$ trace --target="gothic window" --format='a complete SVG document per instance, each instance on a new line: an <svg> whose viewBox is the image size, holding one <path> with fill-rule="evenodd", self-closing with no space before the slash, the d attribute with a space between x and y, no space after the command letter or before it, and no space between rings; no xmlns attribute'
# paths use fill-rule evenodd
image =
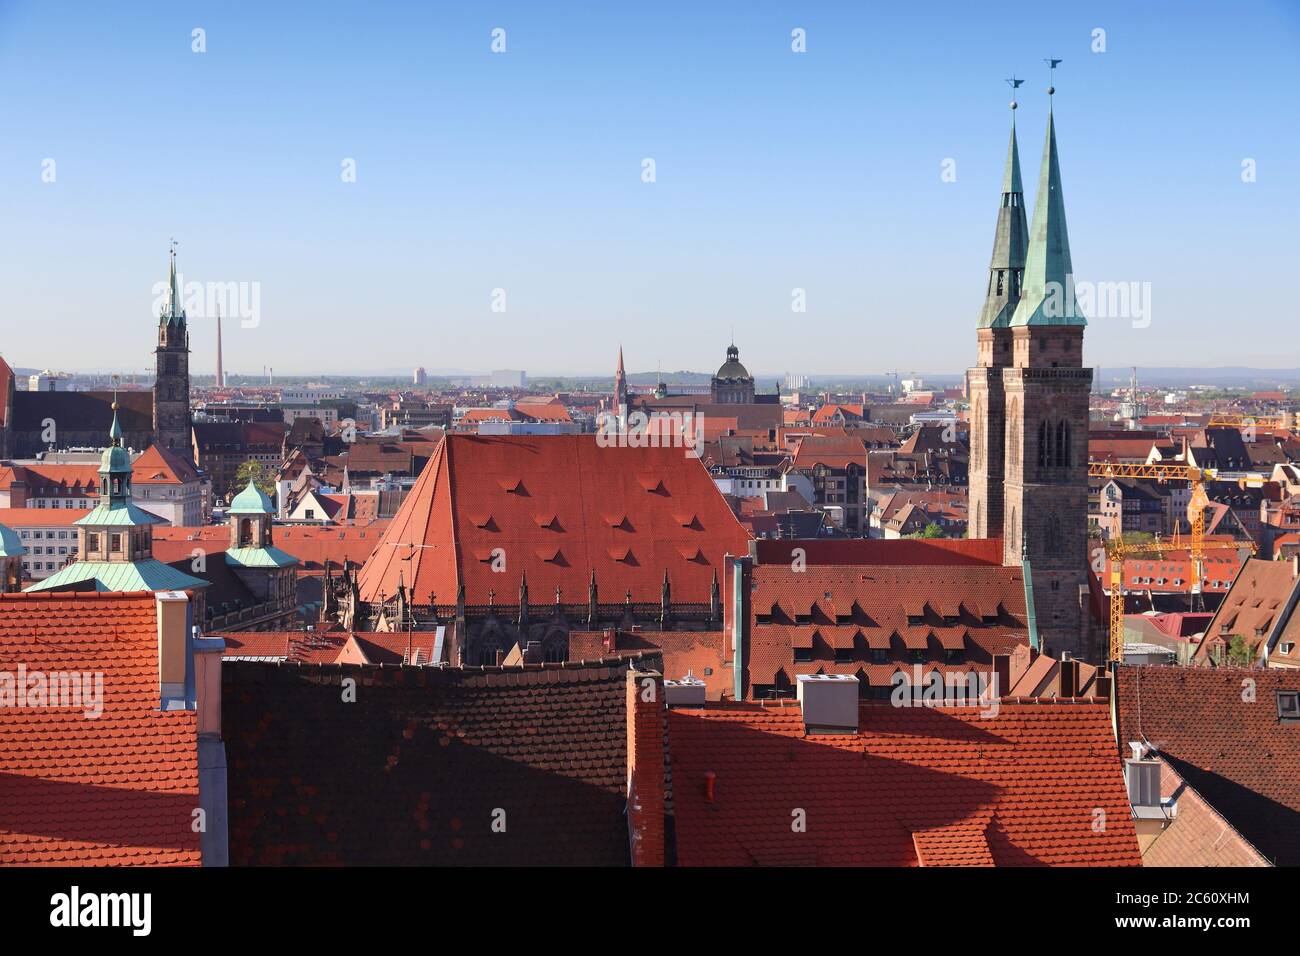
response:
<svg viewBox="0 0 1300 956"><path fill-rule="evenodd" d="M1002 270L998 270L997 275L996 294L1000 297L1004 291L1004 280L1005 272Z"/></svg>
<svg viewBox="0 0 1300 956"><path fill-rule="evenodd" d="M1055 463L1058 467L1066 465L1066 448L1067 444L1066 435L1066 426L1064 422L1058 422L1056 428L1055 440L1056 440L1055 459Z"/></svg>
<svg viewBox="0 0 1300 956"><path fill-rule="evenodd" d="M1047 422L1040 421L1038 428L1037 459L1038 468L1042 469L1046 467L1050 467L1050 457L1048 453L1049 447L1049 434Z"/></svg>

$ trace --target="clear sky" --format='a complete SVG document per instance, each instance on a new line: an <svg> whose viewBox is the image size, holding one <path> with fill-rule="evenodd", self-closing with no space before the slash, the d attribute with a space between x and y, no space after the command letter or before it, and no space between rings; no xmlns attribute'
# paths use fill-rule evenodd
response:
<svg viewBox="0 0 1300 956"><path fill-rule="evenodd" d="M621 342L630 371L716 368L732 333L750 370L763 374L957 371L972 363L1006 145L1010 74L1026 78L1017 112L1026 192L1034 191L1046 117L1047 56L1058 56L1056 119L1074 266L1079 280L1150 283L1150 323L1098 318L1088 329L1089 365L1299 366L1300 2L818 2L490 3L0 2L0 352L16 366L147 369L152 360L154 284L164 278L168 240L175 236L186 281L257 283L259 324L226 323L226 369L288 373L523 368L532 374L609 372ZM213 370L213 323L192 320L193 372ZM807 312L791 312L793 288L806 289ZM791 52L792 29L805 29L807 53ZM506 53L491 52L493 28L505 29ZM206 53L192 52L194 28L206 31ZM505 289L505 313L492 312L493 289ZM655 183L642 182L643 159L655 160ZM1256 182L1242 182L1245 159L1255 160ZM1095 28L1105 29L1105 53L1093 52ZM356 182L342 181L346 159L356 161Z"/></svg>

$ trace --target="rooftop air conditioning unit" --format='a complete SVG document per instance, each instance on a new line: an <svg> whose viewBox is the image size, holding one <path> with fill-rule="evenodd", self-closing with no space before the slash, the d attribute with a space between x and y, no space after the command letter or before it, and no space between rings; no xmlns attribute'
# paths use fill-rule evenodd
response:
<svg viewBox="0 0 1300 956"><path fill-rule="evenodd" d="M672 707L690 706L695 707L705 706L706 700L706 684L689 672L686 676L679 680L664 680L665 701L667 706Z"/></svg>
<svg viewBox="0 0 1300 956"><path fill-rule="evenodd" d="M807 733L856 733L858 729L859 683L857 677L850 675L815 674L811 675L799 675L797 679L797 698L802 710L804 726Z"/></svg>

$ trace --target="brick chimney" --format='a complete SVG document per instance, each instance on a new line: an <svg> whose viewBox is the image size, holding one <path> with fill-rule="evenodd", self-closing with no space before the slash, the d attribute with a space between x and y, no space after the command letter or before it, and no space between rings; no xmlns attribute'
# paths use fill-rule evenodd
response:
<svg viewBox="0 0 1300 956"><path fill-rule="evenodd" d="M159 682L160 703L164 710L184 707L188 704L191 677L189 637L192 624L191 607L188 594L178 591L165 591L156 593Z"/></svg>
<svg viewBox="0 0 1300 956"><path fill-rule="evenodd" d="M627 811L631 866L660 867L665 865L664 687L661 674L653 671L628 670L626 680L627 728Z"/></svg>

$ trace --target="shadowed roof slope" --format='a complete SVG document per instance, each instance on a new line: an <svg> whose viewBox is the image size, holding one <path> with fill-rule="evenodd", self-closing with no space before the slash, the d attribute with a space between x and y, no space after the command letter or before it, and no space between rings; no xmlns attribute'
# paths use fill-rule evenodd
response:
<svg viewBox="0 0 1300 956"><path fill-rule="evenodd" d="M193 810L199 806L196 714L192 711L161 712L156 603L154 594L12 594L0 596L0 671L16 676L20 663L31 673L86 672L103 674L102 714L88 720L85 708L5 706L0 713L0 865L200 865L200 835L191 829Z"/></svg>
<svg viewBox="0 0 1300 956"><path fill-rule="evenodd" d="M232 865L629 865L628 833L625 815L627 763L626 676L629 660L583 665L548 665L458 669L402 666L270 664L226 661L223 667L223 727L229 770L230 858ZM357 681L356 702L342 702L341 680L347 676ZM660 659L650 656L635 666L657 669ZM493 831L494 814L504 822L504 832Z"/></svg>
<svg viewBox="0 0 1300 956"><path fill-rule="evenodd" d="M749 539L700 461L679 448L601 448L593 435L559 436L501 436L449 435L444 438L358 578L364 601L395 594L401 579L419 602L428 602L431 591L440 603L452 603L462 582L468 604L487 604L489 590L495 590L498 604L514 601L524 571L534 600L550 602L559 586L566 602L584 603L593 570L602 602L621 601L629 589L635 602L659 602L665 570L670 578L673 602L708 603L713 576L721 580L724 553L745 554ZM505 556L505 574L492 571L494 550Z"/></svg>
<svg viewBox="0 0 1300 956"><path fill-rule="evenodd" d="M1133 740L1151 745L1160 757L1267 859L1279 866L1300 865L1300 723L1280 720L1276 695L1280 691L1300 691L1300 671L1288 669L1127 666L1119 668L1117 688L1121 745Z"/></svg>
<svg viewBox="0 0 1300 956"><path fill-rule="evenodd" d="M718 705L700 709L673 708L668 717L678 861L687 866L800 865L914 866L919 865L1077 866L1140 865L1138 845L1105 704L1003 702L996 717L981 717L978 708L910 708L862 704L857 733L806 736L798 705ZM793 810L803 810L806 832L792 829ZM1106 827L1093 829L1097 808L1105 812ZM709 803L705 779L713 773L713 801Z"/></svg>

